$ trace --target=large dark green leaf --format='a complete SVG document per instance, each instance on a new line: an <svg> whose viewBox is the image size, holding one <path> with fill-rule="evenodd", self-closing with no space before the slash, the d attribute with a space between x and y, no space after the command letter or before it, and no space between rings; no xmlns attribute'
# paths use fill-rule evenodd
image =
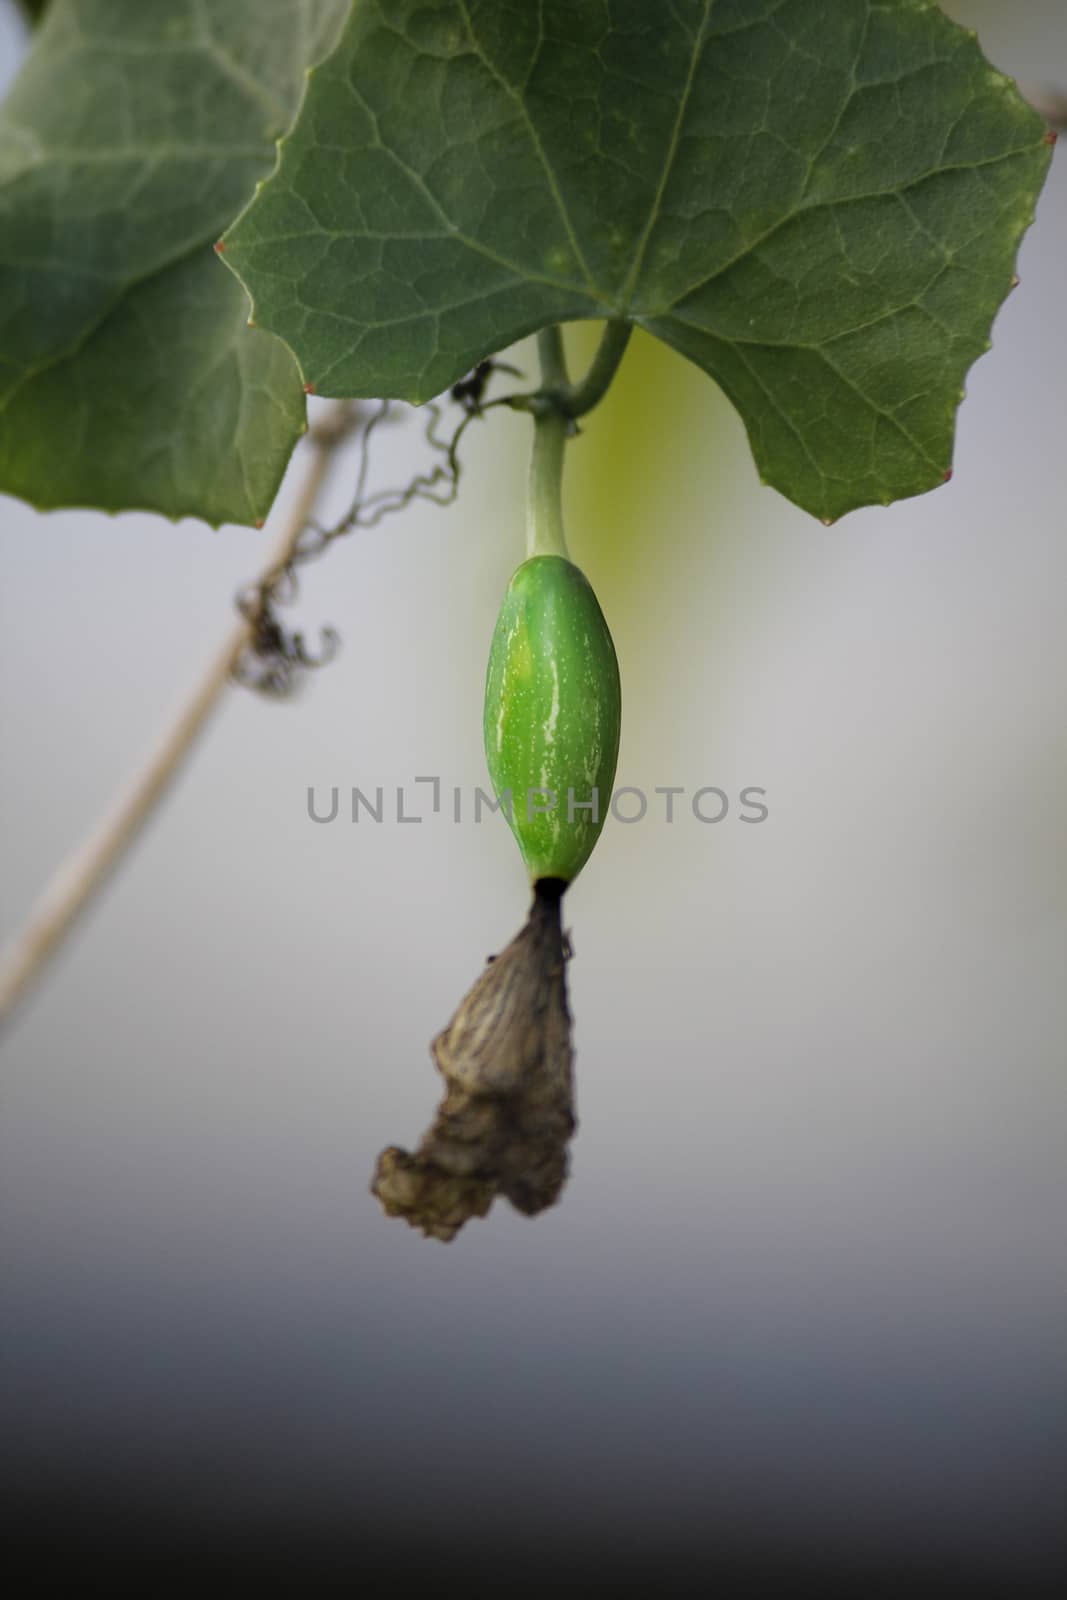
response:
<svg viewBox="0 0 1067 1600"><path fill-rule="evenodd" d="M212 243L252 193L301 100L307 66L329 48L348 9L343 0L53 0L25 65L0 113L0 486L41 506L87 504L109 509L138 506L221 521L256 521L268 510L293 445L305 426L300 375L288 351L269 334L248 330L246 297L213 258Z"/></svg>
<svg viewBox="0 0 1067 1600"><path fill-rule="evenodd" d="M964 373L985 348L1049 162L1044 125L965 33L924 0L360 0L335 52L317 70L276 172L227 236L227 260L252 292L258 322L284 337L319 393L428 399L486 354L551 321L608 316L635 320L697 362L728 391L744 418L762 476L820 517L926 490L946 476Z"/></svg>

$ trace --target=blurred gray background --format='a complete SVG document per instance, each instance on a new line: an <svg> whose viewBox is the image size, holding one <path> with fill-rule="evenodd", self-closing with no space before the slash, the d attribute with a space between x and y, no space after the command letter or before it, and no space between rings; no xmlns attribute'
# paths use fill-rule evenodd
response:
<svg viewBox="0 0 1067 1600"><path fill-rule="evenodd" d="M231 690L175 793L4 1040L0 1171L5 1459L13 1509L28 1537L164 1548L288 1553L315 1594L331 1553L383 1593L388 1562L434 1561L445 1593L493 1560L500 1592L550 1561L550 1585L755 1593L760 1584L840 1581L848 1594L1055 1591L1066 1477L1064 1210L1067 1199L1067 679L1064 401L1067 167L1054 169L990 352L971 373L949 488L824 529L758 483L740 424L710 382L667 352L637 340L616 390L576 447L567 496L573 549L597 589L619 647L626 713L618 784L767 789L765 824L674 822L612 823L569 900L580 1127L563 1203L532 1222L500 1206L445 1248L382 1216L367 1188L379 1148L418 1139L439 1098L427 1043L526 911L525 875L504 823L311 824L306 788L486 783L480 729L485 657L501 593L522 552L527 428L508 413L470 429L459 505L413 510L343 544L307 573L297 617L341 632L342 655L287 705ZM151 743L229 625L233 592L258 570L270 533L80 512L45 515L0 500L4 936ZM969 4L953 7L1024 87L1067 86L1067 11L1058 3ZM415 431L381 434L381 481L407 478ZM3 73L22 48L12 9L0 6Z"/></svg>

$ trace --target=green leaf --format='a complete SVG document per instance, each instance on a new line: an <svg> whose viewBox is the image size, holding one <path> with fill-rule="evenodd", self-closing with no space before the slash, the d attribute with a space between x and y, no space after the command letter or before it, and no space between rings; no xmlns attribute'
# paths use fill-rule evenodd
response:
<svg viewBox="0 0 1067 1600"><path fill-rule="evenodd" d="M271 167L277 141L294 116L306 82L305 68L335 42L348 0L134 0L53 0L24 67L0 113L0 487L44 507L77 504L116 510L134 506L219 521L259 521L269 508L293 446L306 425L300 376L288 350L268 333L248 330L246 297L213 256L212 245Z"/></svg>
<svg viewBox="0 0 1067 1600"><path fill-rule="evenodd" d="M282 148L279 168L226 237L227 261L253 294L256 318L288 343L320 394L428 399L488 354L550 322L595 317L630 318L672 345L715 377L741 411L763 479L822 518L923 491L946 477L964 374L987 344L1051 156L1043 124L966 33L925 0L434 0L361 0L334 53L313 74L302 112Z"/></svg>

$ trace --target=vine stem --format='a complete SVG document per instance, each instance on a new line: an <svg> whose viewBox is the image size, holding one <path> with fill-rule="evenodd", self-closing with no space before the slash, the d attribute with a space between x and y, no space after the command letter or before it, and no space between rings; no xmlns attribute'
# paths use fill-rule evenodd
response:
<svg viewBox="0 0 1067 1600"><path fill-rule="evenodd" d="M541 370L542 392L560 410L558 396L570 389L562 330L559 325L551 325L541 330L537 336L537 347Z"/></svg>
<svg viewBox="0 0 1067 1600"><path fill-rule="evenodd" d="M98 825L55 874L32 909L26 922L0 956L0 1020L7 1019L41 975L71 929L133 844L174 781L216 705L244 649L252 642L258 615L253 604L236 623L167 729ZM359 420L355 407L343 406L308 433L307 467L294 503L254 591L258 593L287 564L321 497L338 449Z"/></svg>
<svg viewBox="0 0 1067 1600"><path fill-rule="evenodd" d="M594 358L584 377L574 385L567 381L565 362L560 376L551 377L545 370L542 355L542 369L547 391L546 396L556 408L572 419L577 419L593 409L605 395L623 358L633 332L633 324L625 321L608 321Z"/></svg>

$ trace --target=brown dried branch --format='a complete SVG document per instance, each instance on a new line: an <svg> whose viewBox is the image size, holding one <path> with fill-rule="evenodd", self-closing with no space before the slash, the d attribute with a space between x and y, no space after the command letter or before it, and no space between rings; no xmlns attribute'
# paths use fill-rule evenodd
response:
<svg viewBox="0 0 1067 1600"><path fill-rule="evenodd" d="M262 614L253 603L245 606L179 711L99 825L56 874L0 958L0 1021L9 1016L45 971L63 941L132 846L178 775L255 635ZM312 430L302 454L307 468L261 580L265 585L288 564L297 541L311 519L341 445L350 434L359 414L348 403L338 407Z"/></svg>

